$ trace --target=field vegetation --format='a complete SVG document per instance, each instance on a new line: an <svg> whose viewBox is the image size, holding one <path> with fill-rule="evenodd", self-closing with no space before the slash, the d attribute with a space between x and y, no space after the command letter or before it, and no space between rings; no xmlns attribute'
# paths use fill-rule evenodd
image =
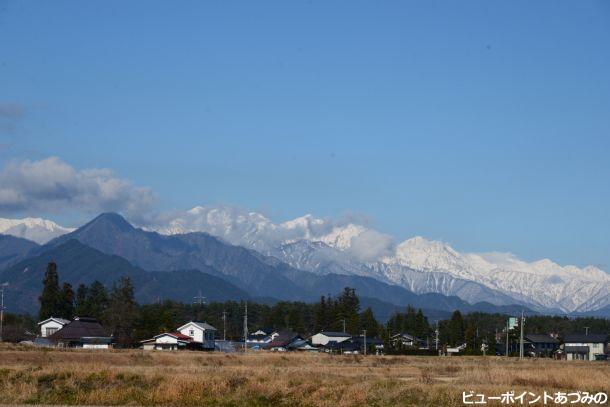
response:
<svg viewBox="0 0 610 407"><path fill-rule="evenodd" d="M572 362L543 359L524 360L474 356L454 357L330 355L322 354L271 353L229 354L193 352L189 351L173 352L130 350L103 351L34 349L15 345L3 345L0 349L0 404L135 405L199 406L203 405L252 406L278 405L283 406L394 406L462 406L461 392L471 390L489 395L499 394L508 390L542 392L577 390L593 392L610 392L610 365L606 362Z"/></svg>

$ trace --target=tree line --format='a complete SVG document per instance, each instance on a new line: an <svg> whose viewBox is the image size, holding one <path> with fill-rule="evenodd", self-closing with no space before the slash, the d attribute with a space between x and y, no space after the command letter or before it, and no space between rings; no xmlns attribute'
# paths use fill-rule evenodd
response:
<svg viewBox="0 0 610 407"><path fill-rule="evenodd" d="M458 311L454 311L450 318L430 324L422 309L418 309L408 306L402 311L394 313L385 324L377 321L371 308L361 310L360 301L354 289L346 287L340 294L323 296L315 303L284 301L273 303L260 303L248 301L248 331L253 332L259 329L290 330L308 336L321 331L344 331L352 335L361 335L365 329L368 336L383 339L388 353L399 353L404 350L395 346L390 339L394 334L407 333L420 339L432 348L438 332L439 346L455 346L466 343L468 352L477 353L483 341L493 350L497 332L502 332L506 324L506 315L499 314L473 313L463 315ZM57 266L50 262L45 274L40 302L39 321L51 316L70 319L76 316L87 316L97 318L121 346L133 346L143 339L147 339L162 332L170 332L190 320L205 321L218 328L217 337L232 340L242 340L245 301L229 301L198 304L189 304L168 300L150 304L138 304L134 297L134 287L129 277L123 277L108 288L98 281L78 286L75 293L69 283L60 284ZM607 333L610 329L610 320L601 318L575 318L544 316L531 316L526 319L526 333L544 333L555 332L560 335L573 332L584 332L584 327L588 327L590 333ZM17 318L21 326L30 322L26 317ZM511 332L511 340L516 340L517 332Z"/></svg>

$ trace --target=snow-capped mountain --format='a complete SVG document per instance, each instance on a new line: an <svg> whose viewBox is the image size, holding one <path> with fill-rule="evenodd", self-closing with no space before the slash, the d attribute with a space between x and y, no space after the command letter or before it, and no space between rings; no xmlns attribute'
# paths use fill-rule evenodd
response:
<svg viewBox="0 0 610 407"><path fill-rule="evenodd" d="M327 220L308 215L277 224L259 213L244 211L229 207L208 207L198 206L191 210L161 215L155 223L144 228L168 235L204 232L222 239L229 243L249 248L281 260L296 268L320 274L336 273L371 277L384 282L401 286L419 294L430 292L457 296L471 303L485 301L498 305L521 303L540 310L560 310L564 312L584 312L599 309L610 305L610 274L594 267L561 266L547 259L534 262L526 262L506 253L460 253L444 242L428 240L422 237L415 237L396 244L392 237L357 222ZM18 220L0 219L0 233L22 237L42 243L72 230L42 219L28 218Z"/></svg>
<svg viewBox="0 0 610 407"><path fill-rule="evenodd" d="M14 219L0 218L0 234L10 235L30 240L40 244L43 244L56 237L73 231L74 229L63 227L49 220L28 217L21 219Z"/></svg>
<svg viewBox="0 0 610 407"><path fill-rule="evenodd" d="M507 253L460 253L445 243L416 237L397 244L388 236L362 225L348 222L335 222L307 215L284 223L274 223L259 213L242 211L232 208L215 208L197 207L173 217L166 226L157 228L158 232L167 234L203 231L222 238L233 244L245 246L278 258L297 268L320 273L338 273L364 275L405 287L417 293L436 292L448 295L457 295L468 302L487 301L500 305L519 302L541 309L557 309L568 312L593 310L610 304L610 275L595 267L561 266L547 259L534 262L525 262Z"/></svg>

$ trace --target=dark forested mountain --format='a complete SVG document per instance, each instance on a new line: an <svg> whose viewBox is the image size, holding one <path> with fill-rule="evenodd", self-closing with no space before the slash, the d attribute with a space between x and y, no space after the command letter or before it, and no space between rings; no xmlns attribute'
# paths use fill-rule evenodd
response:
<svg viewBox="0 0 610 407"><path fill-rule="evenodd" d="M472 305L457 297L433 293L416 294L405 288L364 276L341 274L320 275L296 269L276 259L245 248L230 245L205 233L195 233L167 236L135 228L119 215L110 213L101 215L75 231L57 238L44 245L30 251L30 256L0 273L0 281L9 281L12 285L10 298L21 311L35 309L46 264L52 261L58 264L61 279L74 285L99 280L107 286L125 274L132 278L139 301L150 302L162 297L187 302L201 291L211 301L223 299L260 298L314 302L324 295L340 293L345 287L354 288L358 294L378 303L376 309L383 310L410 305L420 308L445 312L457 309L468 312L483 308L489 312L501 312L513 309L485 303Z"/></svg>
<svg viewBox="0 0 610 407"><path fill-rule="evenodd" d="M0 234L0 270L25 258L33 250L38 247L38 244L29 240L8 235Z"/></svg>
<svg viewBox="0 0 610 407"><path fill-rule="evenodd" d="M232 246L204 233L194 233L182 235L166 236L135 228L118 214L108 213L100 216L73 232L56 238L39 250L44 251L61 244L71 239L75 239L106 254L121 256L133 264L146 270L165 271L195 269L218 275L248 291L251 295L273 297L281 299L289 299L303 296L302 289L283 276L282 269L291 267L284 264L273 266L262 261L251 251L242 247Z"/></svg>
<svg viewBox="0 0 610 407"><path fill-rule="evenodd" d="M130 276L135 287L137 300L144 303L153 302L159 299L171 299L186 302L192 301L195 296L201 293L210 301L222 301L232 299L244 299L249 298L248 294L234 285L218 277L196 270L164 272L146 271L131 264L126 260L118 256L108 255L87 246L75 240L69 240L42 253L22 261L0 272L0 281L9 283L5 299L8 307L13 311L36 312L39 306L38 299L42 289L42 283L47 264L53 262L57 263L60 280L72 284L74 289L81 283L88 284L97 280L109 287L122 276Z"/></svg>

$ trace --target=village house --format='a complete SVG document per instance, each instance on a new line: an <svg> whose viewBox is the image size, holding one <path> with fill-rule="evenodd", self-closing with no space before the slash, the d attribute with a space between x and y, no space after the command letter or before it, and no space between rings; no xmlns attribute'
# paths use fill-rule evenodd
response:
<svg viewBox="0 0 610 407"><path fill-rule="evenodd" d="M524 349L525 353L529 354L536 357L552 357L559 348L559 340L549 335L545 334L529 334L524 336Z"/></svg>
<svg viewBox="0 0 610 407"><path fill-rule="evenodd" d="M163 333L156 336L151 339L141 341L144 350L174 350L185 349L194 342L193 341L192 338L179 332L173 333Z"/></svg>
<svg viewBox="0 0 610 407"><path fill-rule="evenodd" d="M205 350L214 350L215 344L216 328L205 322L201 322L191 321L178 328L177 331L183 335L190 337L195 347Z"/></svg>
<svg viewBox="0 0 610 407"><path fill-rule="evenodd" d="M55 317L51 317L47 319L38 323L40 331L40 337L45 338L53 334L64 327L66 325L70 323L70 321L65 319Z"/></svg>
<svg viewBox="0 0 610 407"><path fill-rule="evenodd" d="M290 350L290 346L294 343L303 339L300 335L294 332L290 331L286 331L284 332L280 332L278 336L271 342L266 346L267 349L273 351L277 351L281 352Z"/></svg>
<svg viewBox="0 0 610 407"><path fill-rule="evenodd" d="M334 354L358 354L362 352L362 348L361 345L355 343L350 339L339 342L335 341L330 341L324 345L320 345L320 349L324 352Z"/></svg>
<svg viewBox="0 0 610 407"><path fill-rule="evenodd" d="M215 350L215 342L216 328L204 322L191 321L178 328L176 332L162 333L153 337L153 338L141 341L143 350L180 350L184 349L203 350Z"/></svg>
<svg viewBox="0 0 610 407"><path fill-rule="evenodd" d="M607 358L608 335L604 334L568 334L563 337L563 343L560 350L564 358L568 360L601 360Z"/></svg>
<svg viewBox="0 0 610 407"><path fill-rule="evenodd" d="M418 348L423 346L422 341L414 336L404 332L400 333L391 336L390 341L394 347L399 347Z"/></svg>
<svg viewBox="0 0 610 407"><path fill-rule="evenodd" d="M60 329L47 337L50 343L58 347L77 347L93 349L107 349L111 347L112 342L112 338L95 318L83 317L75 317L72 321L65 325Z"/></svg>
<svg viewBox="0 0 610 407"><path fill-rule="evenodd" d="M287 350L294 351L308 352L312 352L316 353L320 350L316 347L311 345L311 343L304 339L297 339L288 345Z"/></svg>
<svg viewBox="0 0 610 407"><path fill-rule="evenodd" d="M337 343L345 341L351 338L351 335L344 332L335 332L329 331L327 332L323 331L316 334L311 337L311 342L313 346L326 346L329 342L333 342Z"/></svg>
<svg viewBox="0 0 610 407"><path fill-rule="evenodd" d="M252 348L259 348L264 346L272 342L279 334L278 332L271 329L260 329L255 332L251 334L247 337L247 345Z"/></svg>

